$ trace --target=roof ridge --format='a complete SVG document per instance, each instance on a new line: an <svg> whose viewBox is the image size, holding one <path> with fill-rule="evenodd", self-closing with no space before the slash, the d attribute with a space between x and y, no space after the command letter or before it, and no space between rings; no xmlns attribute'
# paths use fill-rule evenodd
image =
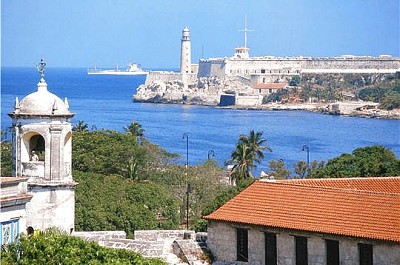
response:
<svg viewBox="0 0 400 265"><path fill-rule="evenodd" d="M336 190L344 192L360 193L375 194L393 196L400 196L400 193L383 192L360 189L352 188L347 188L343 187L343 188L328 186L323 186L308 184L304 184L285 182L266 182L264 181L260 183L265 183L279 185L291 186L302 187L319 189L332 190Z"/></svg>

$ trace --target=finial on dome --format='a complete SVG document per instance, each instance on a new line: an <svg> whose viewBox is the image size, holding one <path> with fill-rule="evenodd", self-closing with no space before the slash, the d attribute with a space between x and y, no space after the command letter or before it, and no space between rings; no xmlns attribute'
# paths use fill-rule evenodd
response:
<svg viewBox="0 0 400 265"><path fill-rule="evenodd" d="M67 97L65 97L64 103L67 109L69 109L69 103Z"/></svg>
<svg viewBox="0 0 400 265"><path fill-rule="evenodd" d="M15 104L14 109L19 109L20 108L19 104L19 100L17 96L15 100Z"/></svg>
<svg viewBox="0 0 400 265"><path fill-rule="evenodd" d="M45 71L45 68L46 64L42 58L40 62L37 66L36 65L38 71L40 74L41 78L40 82L44 83L45 82L44 78L45 74L44 75Z"/></svg>

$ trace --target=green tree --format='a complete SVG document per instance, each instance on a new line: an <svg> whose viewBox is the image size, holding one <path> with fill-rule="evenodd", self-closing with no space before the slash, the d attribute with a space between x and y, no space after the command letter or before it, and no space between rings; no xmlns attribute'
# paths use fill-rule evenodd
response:
<svg viewBox="0 0 400 265"><path fill-rule="evenodd" d="M294 170L296 174L295 178L305 178L306 175L308 171L309 166L308 165L305 161L298 161L298 162L294 164Z"/></svg>
<svg viewBox="0 0 400 265"><path fill-rule="evenodd" d="M308 168L307 177L310 178L320 178L324 177L324 169L325 161L318 161L314 160L310 162L310 166Z"/></svg>
<svg viewBox="0 0 400 265"><path fill-rule="evenodd" d="M125 127L124 128L125 131L132 136L139 140L140 139L144 136L144 129L143 129L141 124L135 121L132 121L131 124Z"/></svg>
<svg viewBox="0 0 400 265"><path fill-rule="evenodd" d="M398 108L400 108L400 93L391 93L384 96L383 97L380 103L379 108L388 110L392 110Z"/></svg>
<svg viewBox="0 0 400 265"><path fill-rule="evenodd" d="M269 163L269 169L270 167L269 175L274 177L276 179L285 179L289 178L290 174L290 171L285 164L283 160L270 160Z"/></svg>
<svg viewBox="0 0 400 265"><path fill-rule="evenodd" d="M290 86L298 86L300 84L301 80L300 76L297 75L292 77L290 82L289 83Z"/></svg>
<svg viewBox="0 0 400 265"><path fill-rule="evenodd" d="M236 148L231 155L231 159L228 161L234 164L231 170L231 179L235 180L236 182L241 179L246 178L252 178L251 170L255 167L254 162L254 157L252 152L251 151L250 147L249 147L243 143L238 143L236 147Z"/></svg>
<svg viewBox="0 0 400 265"><path fill-rule="evenodd" d="M133 232L138 229L174 229L178 228L179 222L179 202L169 190L161 185L150 181L144 182L137 182L118 176L112 175L106 176L101 174L74 171L74 178L79 184L76 189L76 200L75 221L76 229L82 231L111 230L122 230L126 232L128 237L133 237Z"/></svg>
<svg viewBox="0 0 400 265"><path fill-rule="evenodd" d="M1 176L11 176L12 174L12 147L11 143L5 141L1 143Z"/></svg>
<svg viewBox="0 0 400 265"><path fill-rule="evenodd" d="M343 154L328 161L324 169L323 174L326 177L371 177L394 176L398 176L400 173L400 161L393 152L382 146L376 145L356 149L350 154Z"/></svg>
<svg viewBox="0 0 400 265"><path fill-rule="evenodd" d="M79 121L78 122L78 123L74 125L72 130L75 131L80 132L89 130L88 129L88 124L81 120Z"/></svg>
<svg viewBox="0 0 400 265"><path fill-rule="evenodd" d="M263 138L262 137L263 133L262 131L256 132L252 129L249 134L249 136L245 135L240 135L239 142L239 143L243 143L244 145L248 146L251 152L255 162L260 163L264 158L264 150L267 150L271 152L272 150L271 148L265 145L263 145L267 140Z"/></svg>
<svg viewBox="0 0 400 265"><path fill-rule="evenodd" d="M243 178L247 178L252 177L251 170L256 167L255 163L260 163L264 157L264 150L272 151L267 145L263 145L267 140L262 138L263 132L256 132L252 129L247 137L247 135L240 135L238 142L234 151L232 152L231 157L226 163L232 163L233 167L231 171L231 178L237 181Z"/></svg>

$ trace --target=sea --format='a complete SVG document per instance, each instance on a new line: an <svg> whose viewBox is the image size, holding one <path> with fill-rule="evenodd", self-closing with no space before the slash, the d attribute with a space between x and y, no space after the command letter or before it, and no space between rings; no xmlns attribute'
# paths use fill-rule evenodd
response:
<svg viewBox="0 0 400 265"><path fill-rule="evenodd" d="M132 102L132 97L138 86L145 82L145 76L88 75L86 68L47 68L45 74L48 90L63 99L67 96L71 112L76 113L71 121L73 125L83 120L91 130L102 129L124 132L124 127L135 121L141 123L146 138L170 152L181 155L177 162L185 164L187 157L190 165L199 165L210 159L215 159L222 168L229 158L241 134L248 134L251 130L262 131L267 144L273 152L266 151L264 160L255 168L254 175L260 174L261 170L268 171L268 161L282 159L289 168L293 168L294 163L300 160L307 161L308 154L310 160L327 161L344 153L351 153L355 148L373 145L383 145L400 157L400 121L394 120L364 118L326 115L304 111L242 110L190 105L156 104ZM27 95L36 91L40 76L35 68L1 67L1 128L8 132L6 137L11 138L11 119L7 114L13 110L16 96L21 100ZM302 148L305 144L309 148Z"/></svg>

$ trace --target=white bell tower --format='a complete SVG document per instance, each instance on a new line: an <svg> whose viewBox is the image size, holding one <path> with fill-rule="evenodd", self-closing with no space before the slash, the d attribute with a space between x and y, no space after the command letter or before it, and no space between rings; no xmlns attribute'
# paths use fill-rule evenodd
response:
<svg viewBox="0 0 400 265"><path fill-rule="evenodd" d="M20 101L16 98L14 111L8 114L12 118L13 134L12 140L13 146L13 176L28 177L28 192L33 196L31 201L27 204L27 227L42 230L52 227L57 227L68 232L74 230L75 192L75 187L77 183L73 181L71 168L72 156L72 126L69 120L75 115L70 112L67 99L63 101L58 97L47 90L47 84L44 78L45 63L42 59L37 68L41 76L38 86L37 91L30 94Z"/></svg>

